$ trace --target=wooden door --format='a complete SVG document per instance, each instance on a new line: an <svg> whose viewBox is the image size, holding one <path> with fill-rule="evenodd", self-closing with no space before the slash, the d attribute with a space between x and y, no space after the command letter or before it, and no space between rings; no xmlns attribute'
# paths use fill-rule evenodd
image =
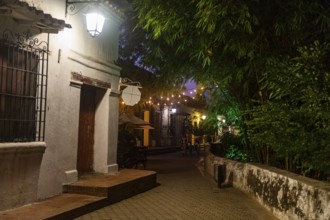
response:
<svg viewBox="0 0 330 220"><path fill-rule="evenodd" d="M83 85L81 91L80 110L79 123L78 146L77 168L79 175L85 173L89 173L94 171L93 167L94 159L94 149L93 151L94 143L94 138L95 116L95 102L96 90L94 87Z"/></svg>

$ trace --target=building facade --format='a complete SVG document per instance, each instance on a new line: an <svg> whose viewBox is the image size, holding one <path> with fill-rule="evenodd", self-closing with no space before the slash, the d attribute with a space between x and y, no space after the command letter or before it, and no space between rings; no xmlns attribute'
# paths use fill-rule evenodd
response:
<svg viewBox="0 0 330 220"><path fill-rule="evenodd" d="M100 173L114 173L118 171L117 161L118 107L120 68L114 62L118 56L118 46L119 28L123 20L122 14L114 2L100 0L97 5L76 1L78 4L70 4L70 0L28 0L24 1L12 0L0 0L0 121L0 210L4 210L61 194L63 184L77 181L80 174L95 172ZM86 31L85 16L86 12L94 7L99 7L106 19L102 32L99 36L93 37Z"/></svg>

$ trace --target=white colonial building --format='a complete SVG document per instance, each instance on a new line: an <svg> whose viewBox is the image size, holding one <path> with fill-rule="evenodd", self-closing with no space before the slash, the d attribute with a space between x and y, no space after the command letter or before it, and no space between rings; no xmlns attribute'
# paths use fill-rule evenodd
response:
<svg viewBox="0 0 330 220"><path fill-rule="evenodd" d="M0 210L16 207L41 199L48 198L62 193L63 184L77 181L80 174L93 172L100 173L114 173L118 171L117 161L118 107L120 68L114 62L118 57L119 28L123 19L120 9L119 1L81 1L59 0L0 0L0 188ZM86 29L86 14L95 8L104 15L105 19L102 32L97 36L92 36Z"/></svg>

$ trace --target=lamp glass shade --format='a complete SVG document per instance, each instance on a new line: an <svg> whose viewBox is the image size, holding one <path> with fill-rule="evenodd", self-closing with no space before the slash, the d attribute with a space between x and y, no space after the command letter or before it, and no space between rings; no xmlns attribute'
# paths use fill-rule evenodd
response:
<svg viewBox="0 0 330 220"><path fill-rule="evenodd" d="M86 13L86 18L87 30L93 37L98 36L102 31L105 19L103 15L102 14L94 13L88 13L87 15Z"/></svg>

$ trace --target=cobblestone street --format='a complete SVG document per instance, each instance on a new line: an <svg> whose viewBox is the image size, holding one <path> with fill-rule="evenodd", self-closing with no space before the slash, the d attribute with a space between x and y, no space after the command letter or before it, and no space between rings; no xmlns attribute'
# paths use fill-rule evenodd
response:
<svg viewBox="0 0 330 220"><path fill-rule="evenodd" d="M147 169L157 171L157 181L160 185L146 192L101 209L78 218L76 220L97 220L142 219L158 220L166 219L170 220L175 219L200 219L215 220L260 219L264 219L271 220L276 218L249 196L238 190L233 188L223 188L219 189L213 179L204 175L196 165L199 159L196 155L190 155L182 156L181 152L151 156L148 157Z"/></svg>

